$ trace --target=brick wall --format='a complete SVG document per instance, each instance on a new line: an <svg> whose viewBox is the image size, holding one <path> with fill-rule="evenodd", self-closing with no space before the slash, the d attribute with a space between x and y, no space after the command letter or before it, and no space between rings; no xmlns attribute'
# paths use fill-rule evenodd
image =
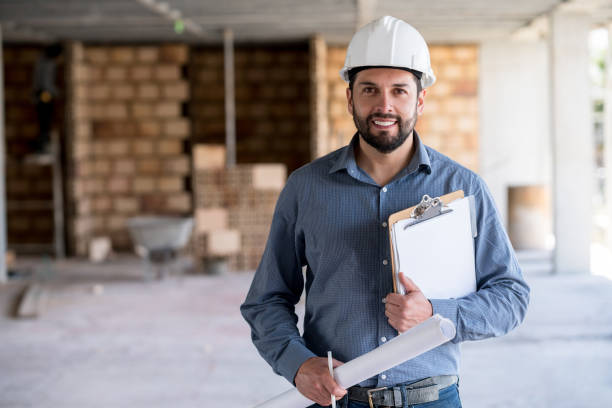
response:
<svg viewBox="0 0 612 408"><path fill-rule="evenodd" d="M225 169L225 150L223 145L202 144L194 146L194 188L196 227L194 238L194 249L197 256L203 260L226 256L229 262L229 268L234 271L254 270L258 266L265 247L277 199L286 181L287 170L285 164L241 164L229 169Z"/></svg>
<svg viewBox="0 0 612 408"><path fill-rule="evenodd" d="M235 51L235 78L237 157L237 163L254 163L283 162L290 171L310 161L309 104L309 64L308 43L288 46L238 46ZM224 143L225 137L223 52L221 48L196 48L192 50L189 76L193 92L189 111L194 127L194 141L202 143Z"/></svg>
<svg viewBox="0 0 612 408"><path fill-rule="evenodd" d="M430 46L431 62L438 81L427 92L424 115L419 118L416 128L425 143L473 170L478 170L478 46L472 45L440 46ZM332 151L348 143L356 130L352 118L347 111L346 90L347 85L338 74L344 63L346 52L345 47L327 47L327 67L329 123L329 132L328 149Z"/></svg>
<svg viewBox="0 0 612 408"><path fill-rule="evenodd" d="M81 46L76 44L71 57L71 104L69 108L72 129L70 186L71 220L68 226L73 250L78 254L86 254L88 240L95 235L109 235L116 249L127 249L132 246L125 223L128 217L145 214L191 214L191 196L188 178L191 170L190 157L185 148L185 142L190 136L190 121L183 116L183 103L189 99L189 84L185 77L183 66L188 62L188 47L183 45L139 46Z"/></svg>
<svg viewBox="0 0 612 408"><path fill-rule="evenodd" d="M52 182L51 166L28 163L24 158L30 151L30 142L36 138L39 132L36 111L32 93L34 67L37 60L43 51L43 47L23 45L3 47L4 78L6 157L7 229L8 247L24 244L36 244L51 245L53 241ZM62 138L63 118L63 100L61 96L55 103L54 117L54 126ZM61 91L63 87L62 64L61 58L58 63L56 84Z"/></svg>

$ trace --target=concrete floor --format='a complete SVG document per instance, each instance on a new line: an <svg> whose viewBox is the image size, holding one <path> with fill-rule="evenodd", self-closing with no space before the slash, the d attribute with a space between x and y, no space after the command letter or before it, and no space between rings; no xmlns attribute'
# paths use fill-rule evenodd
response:
<svg viewBox="0 0 612 408"><path fill-rule="evenodd" d="M23 282L14 280L0 288L0 306L3 312L0 322L0 408L32 407L57 408L86 407L250 407L288 389L288 382L274 374L251 345L248 327L241 319L238 308L248 289L252 273L216 276L172 275L161 281L142 280L142 266L137 259L118 259L104 267L77 261L66 261L48 265L46 273L50 297L45 313L37 320L18 320L8 317L11 305L23 287ZM590 276L554 277L527 275L532 291L532 304L526 321L520 329L503 338L464 344L461 384L462 399L465 407L612 407L612 280Z"/></svg>

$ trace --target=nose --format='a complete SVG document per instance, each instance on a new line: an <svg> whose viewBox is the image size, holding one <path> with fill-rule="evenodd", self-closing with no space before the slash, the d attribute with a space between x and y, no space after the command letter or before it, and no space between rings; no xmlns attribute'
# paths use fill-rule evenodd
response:
<svg viewBox="0 0 612 408"><path fill-rule="evenodd" d="M380 95L377 105L376 110L376 112L385 113L392 113L393 111L393 101L389 91L384 90L386 91L381 92Z"/></svg>

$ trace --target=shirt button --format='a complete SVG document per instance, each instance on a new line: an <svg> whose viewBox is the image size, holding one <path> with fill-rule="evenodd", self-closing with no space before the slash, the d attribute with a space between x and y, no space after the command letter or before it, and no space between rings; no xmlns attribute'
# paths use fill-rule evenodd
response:
<svg viewBox="0 0 612 408"><path fill-rule="evenodd" d="M382 336L384 337L381 337L381 340L383 343L387 341L386 337Z"/></svg>
<svg viewBox="0 0 612 408"><path fill-rule="evenodd" d="M383 187L382 191L385 192L387 192L387 188L385 187Z"/></svg>
<svg viewBox="0 0 612 408"><path fill-rule="evenodd" d="M386 228L388 224L386 223L388 222L383 222L382 225L383 228Z"/></svg>
<svg viewBox="0 0 612 408"><path fill-rule="evenodd" d="M385 259L384 261L383 259L383 265L387 265L388 263L389 262Z"/></svg>
<svg viewBox="0 0 612 408"><path fill-rule="evenodd" d="M388 377L384 374L382 374L381 377L382 380L384 380Z"/></svg>

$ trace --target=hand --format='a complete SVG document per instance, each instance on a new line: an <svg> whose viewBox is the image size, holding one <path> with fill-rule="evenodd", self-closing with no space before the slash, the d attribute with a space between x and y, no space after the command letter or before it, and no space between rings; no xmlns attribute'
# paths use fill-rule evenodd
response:
<svg viewBox="0 0 612 408"><path fill-rule="evenodd" d="M295 377L295 383L299 392L309 399L322 406L327 406L331 405L331 395L334 394L337 399L341 398L348 392L336 383L330 375L327 358L317 357L312 357L304 362L300 367ZM335 368L343 364L342 362L333 359L333 367Z"/></svg>
<svg viewBox="0 0 612 408"><path fill-rule="evenodd" d="M388 318L389 324L401 333L415 326L424 321L433 315L433 308L429 301L411 279L407 278L401 271L398 278L407 291L405 295L393 293L389 294L385 299L386 303L385 308L385 314Z"/></svg>

